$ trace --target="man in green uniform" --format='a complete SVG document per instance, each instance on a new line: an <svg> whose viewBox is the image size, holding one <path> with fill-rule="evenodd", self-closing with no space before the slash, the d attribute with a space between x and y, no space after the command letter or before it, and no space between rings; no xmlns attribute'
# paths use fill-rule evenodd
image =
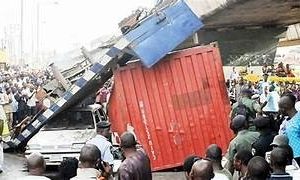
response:
<svg viewBox="0 0 300 180"><path fill-rule="evenodd" d="M234 156L238 151L242 150L246 150L251 151L252 149L252 145L258 138L260 134L257 132L249 131L248 128L248 124L245 116L241 115L237 115L232 121L232 126L237 133L236 137L233 139L231 141L229 145L228 150L226 156L228 160L228 164L227 165L228 169L232 174L234 170L233 165Z"/></svg>
<svg viewBox="0 0 300 180"><path fill-rule="evenodd" d="M259 113L261 113L261 107L257 101L251 99L252 93L253 92L249 89L243 89L241 93L241 99L232 106L231 119L232 119L237 115L238 115L243 107L245 108L245 114L241 114L245 116L246 116L246 120L248 121L250 130L255 130L255 128L253 124L253 120L256 118L256 114Z"/></svg>

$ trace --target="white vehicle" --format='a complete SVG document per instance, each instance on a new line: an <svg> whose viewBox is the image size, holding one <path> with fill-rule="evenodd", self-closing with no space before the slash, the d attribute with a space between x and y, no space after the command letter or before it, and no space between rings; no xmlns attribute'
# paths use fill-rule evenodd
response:
<svg viewBox="0 0 300 180"><path fill-rule="evenodd" d="M74 157L79 158L80 150L84 146L86 141L90 139L96 135L96 123L100 121L106 121L107 117L99 104L93 104L83 108L82 107L76 108L71 109L61 113L45 125L27 144L27 148L25 152L25 156L27 156L33 152L38 152L42 154L46 162L46 165L59 165L61 161L68 157Z"/></svg>

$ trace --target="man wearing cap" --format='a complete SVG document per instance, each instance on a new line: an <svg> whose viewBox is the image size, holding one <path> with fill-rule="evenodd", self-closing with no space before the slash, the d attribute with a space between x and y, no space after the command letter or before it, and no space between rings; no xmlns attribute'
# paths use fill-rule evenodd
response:
<svg viewBox="0 0 300 180"><path fill-rule="evenodd" d="M271 150L267 152L265 154L265 158L268 162L269 164L270 162L270 157L271 151L273 148L281 146L288 146L289 141L286 135L276 135L273 140L271 144L270 145Z"/></svg>
<svg viewBox="0 0 300 180"><path fill-rule="evenodd" d="M237 115L232 121L232 127L237 133L236 137L230 142L226 156L228 160L228 164L227 165L228 169L232 174L234 169L233 166L234 155L239 151L242 150L246 150L251 151L251 146L258 138L260 134L257 132L249 131L248 128L248 124L245 116L241 115Z"/></svg>
<svg viewBox="0 0 300 180"><path fill-rule="evenodd" d="M113 165L113 156L111 150L112 146L111 142L108 141L108 139L111 135L111 131L110 126L112 125L108 122L106 121L102 121L98 123L97 124L97 135L86 143L89 144L93 144L97 146L101 153L101 159L111 165Z"/></svg>

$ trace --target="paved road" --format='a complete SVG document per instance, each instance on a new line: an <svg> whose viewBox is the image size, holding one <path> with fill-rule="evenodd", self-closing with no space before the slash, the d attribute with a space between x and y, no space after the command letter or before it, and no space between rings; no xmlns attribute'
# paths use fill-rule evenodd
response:
<svg viewBox="0 0 300 180"><path fill-rule="evenodd" d="M22 179L22 177L26 176L27 172L26 173L26 168L24 155L20 154L11 154L5 153L4 158L4 170L2 174L0 174L0 180L15 180ZM153 173L153 180L184 180L184 174L181 172L157 172ZM47 174L53 175L56 172L47 172Z"/></svg>
<svg viewBox="0 0 300 180"><path fill-rule="evenodd" d="M5 153L4 156L4 162L3 173L0 174L0 179L3 180L16 180L16 179L24 176L27 174L26 169L25 160L24 155L20 154L9 154Z"/></svg>

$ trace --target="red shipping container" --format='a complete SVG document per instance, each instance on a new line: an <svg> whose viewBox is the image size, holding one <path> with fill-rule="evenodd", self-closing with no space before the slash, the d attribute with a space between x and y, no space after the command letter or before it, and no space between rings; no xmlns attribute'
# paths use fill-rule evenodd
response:
<svg viewBox="0 0 300 180"><path fill-rule="evenodd" d="M203 156L208 145L215 143L222 147L224 153L232 136L228 124L230 107L227 95L221 60L218 48L205 46L192 48L172 53L150 69L143 67L140 62L131 63L124 67L120 68L114 72L114 86L109 104L109 116L112 123L112 130L116 132L120 135L130 126L134 128L136 136L147 152L151 160L153 171L176 167L181 165L186 156L193 154L197 154Z"/></svg>

